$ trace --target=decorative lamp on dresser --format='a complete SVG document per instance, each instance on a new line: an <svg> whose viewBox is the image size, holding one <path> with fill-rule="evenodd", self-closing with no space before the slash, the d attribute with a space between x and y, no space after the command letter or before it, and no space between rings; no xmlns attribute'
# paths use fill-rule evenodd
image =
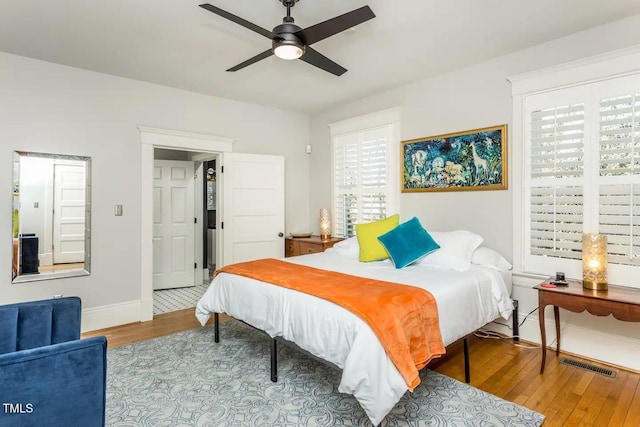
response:
<svg viewBox="0 0 640 427"><path fill-rule="evenodd" d="M285 257L295 256L316 253L320 253L331 247L342 240L344 238L333 238L323 239L319 236L299 237L289 236L285 238Z"/></svg>

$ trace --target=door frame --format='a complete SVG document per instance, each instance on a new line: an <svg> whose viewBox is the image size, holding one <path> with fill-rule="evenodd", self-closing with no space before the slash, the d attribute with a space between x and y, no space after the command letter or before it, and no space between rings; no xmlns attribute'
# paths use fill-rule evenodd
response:
<svg viewBox="0 0 640 427"><path fill-rule="evenodd" d="M153 320L153 249L152 245L153 235L153 182L154 148L161 148L196 152L205 155L215 155L232 151L235 139L226 137L138 126L140 134L141 149L140 162L140 187L141 191L140 228L140 316L141 321Z"/></svg>

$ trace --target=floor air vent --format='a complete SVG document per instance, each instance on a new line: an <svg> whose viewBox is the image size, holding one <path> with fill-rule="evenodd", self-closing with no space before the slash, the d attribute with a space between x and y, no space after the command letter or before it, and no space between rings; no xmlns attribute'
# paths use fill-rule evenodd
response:
<svg viewBox="0 0 640 427"><path fill-rule="evenodd" d="M591 371L608 377L615 378L616 376L616 372L610 369L597 366L587 363L582 362L572 359L566 358L562 358L560 362L562 364L571 366Z"/></svg>

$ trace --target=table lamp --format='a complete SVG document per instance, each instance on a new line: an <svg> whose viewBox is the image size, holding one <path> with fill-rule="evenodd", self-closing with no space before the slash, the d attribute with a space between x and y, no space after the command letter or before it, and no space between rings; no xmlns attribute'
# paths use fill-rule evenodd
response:
<svg viewBox="0 0 640 427"><path fill-rule="evenodd" d="M583 278L583 287L587 289L606 291L608 287L607 280L607 236L602 234L594 233L584 233L582 240L582 256Z"/></svg>
<svg viewBox="0 0 640 427"><path fill-rule="evenodd" d="M320 209L320 236L322 240L326 240L330 238L331 232L331 220L330 213L328 209Z"/></svg>

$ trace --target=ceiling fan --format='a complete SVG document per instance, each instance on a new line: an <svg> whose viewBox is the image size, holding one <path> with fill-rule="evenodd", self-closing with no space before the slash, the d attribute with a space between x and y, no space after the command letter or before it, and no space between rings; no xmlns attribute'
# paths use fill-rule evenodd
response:
<svg viewBox="0 0 640 427"><path fill-rule="evenodd" d="M300 59L337 76L344 74L348 70L321 54L310 46L315 43L376 17L368 5L309 27L303 29L295 24L290 10L298 0L278 0L287 8L287 14L283 19L283 23L274 27L272 31L267 30L248 21L210 4L200 4L199 6L209 11L245 27L272 40L272 48L261 53L227 70L233 72L266 58L274 54L281 59Z"/></svg>

